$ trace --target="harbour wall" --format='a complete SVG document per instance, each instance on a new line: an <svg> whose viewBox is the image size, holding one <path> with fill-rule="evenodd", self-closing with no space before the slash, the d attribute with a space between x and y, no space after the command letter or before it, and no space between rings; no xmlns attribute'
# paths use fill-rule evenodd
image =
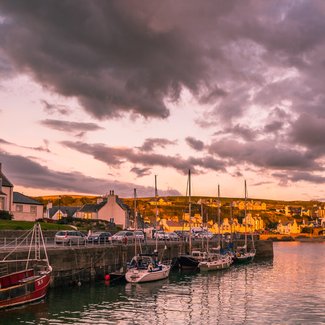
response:
<svg viewBox="0 0 325 325"><path fill-rule="evenodd" d="M56 287L61 286L74 285L95 280L103 280L106 274L119 270L134 256L135 248L133 244L121 245L110 245L72 246L62 246L48 247L47 252L52 269L51 287ZM179 254L188 250L188 243L179 242L158 243L158 253L160 258L171 260L175 260ZM272 241L262 241L260 240L255 242L256 252L256 260L269 258L273 258L273 245ZM153 242L142 246L142 253L152 252L155 248L155 243ZM26 258L26 252L20 251L14 253L14 259ZM200 242L193 242L193 248L202 246ZM0 258L2 259L5 254L1 253Z"/></svg>
<svg viewBox="0 0 325 325"><path fill-rule="evenodd" d="M135 252L134 245L113 245L94 247L75 247L51 249L47 252L53 269L51 286L56 286L71 285L94 280L100 280L104 279L105 275L118 270L124 266L133 257ZM181 252L185 252L188 248L186 243L169 242L165 245L164 243L159 243L158 250L159 257L170 260L174 260ZM256 260L268 258L273 258L273 243L269 241L258 241L255 243L256 249ZM143 246L142 253L151 252L155 249L155 243ZM200 247L200 243L193 243L193 247Z"/></svg>

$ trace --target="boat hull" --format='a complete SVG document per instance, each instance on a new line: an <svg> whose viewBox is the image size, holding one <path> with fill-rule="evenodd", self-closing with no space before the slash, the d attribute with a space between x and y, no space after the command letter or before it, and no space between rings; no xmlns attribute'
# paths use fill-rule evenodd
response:
<svg viewBox="0 0 325 325"><path fill-rule="evenodd" d="M134 283L138 283L151 282L161 280L167 278L169 275L171 267L168 265L162 265L161 270L152 270L144 269L132 268L127 271L125 275L125 278L127 282Z"/></svg>
<svg viewBox="0 0 325 325"><path fill-rule="evenodd" d="M26 279L22 279L17 285L10 287L0 289L0 309L3 309L17 306L26 304L37 301L42 299L46 296L50 283L50 272L40 276L33 276L31 280Z"/></svg>
<svg viewBox="0 0 325 325"><path fill-rule="evenodd" d="M252 262L255 256L255 253L247 252L248 253L236 254L235 253L234 259L234 263L239 264L244 264Z"/></svg>
<svg viewBox="0 0 325 325"><path fill-rule="evenodd" d="M185 269L195 269L197 268L199 264L201 259L197 257L193 257L192 255L182 255L178 257L178 263L180 267L180 268Z"/></svg>
<svg viewBox="0 0 325 325"><path fill-rule="evenodd" d="M204 261L200 262L198 266L200 270L201 271L205 272L210 271L222 270L227 269L231 266L232 262L232 259L229 257L225 258L221 258L209 261Z"/></svg>

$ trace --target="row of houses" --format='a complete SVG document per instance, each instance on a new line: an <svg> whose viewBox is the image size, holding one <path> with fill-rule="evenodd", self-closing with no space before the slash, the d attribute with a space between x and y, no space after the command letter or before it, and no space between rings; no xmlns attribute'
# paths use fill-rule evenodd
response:
<svg viewBox="0 0 325 325"><path fill-rule="evenodd" d="M81 207L65 207L61 206L57 207L47 206L44 214L44 205L41 203L21 193L14 191L14 186L5 175L2 170L2 165L0 162L0 211L6 211L12 215L14 220L29 221L34 221L46 217L55 220L70 216L84 219L101 220L105 220L115 224L122 228L126 228L130 226L130 219L131 211L129 207L112 191L108 194L98 199L96 204L86 204Z"/></svg>

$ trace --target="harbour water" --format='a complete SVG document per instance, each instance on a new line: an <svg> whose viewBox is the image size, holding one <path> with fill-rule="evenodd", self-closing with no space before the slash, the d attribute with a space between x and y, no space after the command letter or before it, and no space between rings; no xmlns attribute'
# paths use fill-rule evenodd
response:
<svg viewBox="0 0 325 325"><path fill-rule="evenodd" d="M52 288L44 302L0 312L0 324L167 324L306 324L325 324L325 243L291 242L274 242L274 259L263 261L257 261L247 265L232 267L228 270L205 273L193 273L172 272L169 279L152 283L134 285L99 282L91 284L83 284L79 287Z"/></svg>

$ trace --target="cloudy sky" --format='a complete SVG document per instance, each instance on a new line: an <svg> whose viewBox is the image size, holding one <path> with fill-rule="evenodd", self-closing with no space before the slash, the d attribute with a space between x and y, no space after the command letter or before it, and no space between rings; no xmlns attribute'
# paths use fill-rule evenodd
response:
<svg viewBox="0 0 325 325"><path fill-rule="evenodd" d="M248 185L248 196L256 198L283 199L325 199L325 4L324 0L224 1L169 0L164 1L36 0L1 0L0 5L0 160L4 172L15 185L15 190L30 195L65 193L104 194L112 190L121 197L131 197L135 187L139 196L154 196L154 175L158 175L158 191L160 195L186 195L187 171L192 170L192 194L216 196L219 183L222 196L240 197L244 195L244 178Z"/></svg>

